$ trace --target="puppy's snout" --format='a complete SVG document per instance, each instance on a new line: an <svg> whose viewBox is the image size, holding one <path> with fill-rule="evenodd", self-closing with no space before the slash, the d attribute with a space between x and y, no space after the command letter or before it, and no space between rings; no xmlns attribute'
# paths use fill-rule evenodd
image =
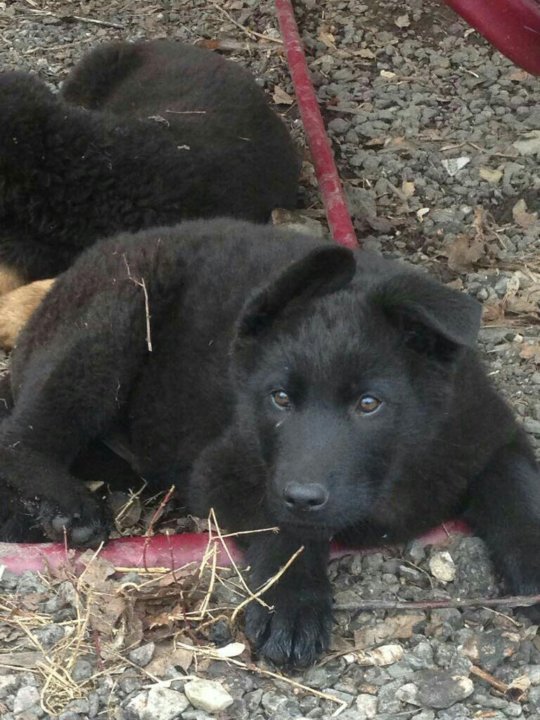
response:
<svg viewBox="0 0 540 720"><path fill-rule="evenodd" d="M329 498L329 493L322 485L314 483L302 483L292 482L287 484L283 492L284 501L288 508L293 511L313 511L320 510L327 502Z"/></svg>

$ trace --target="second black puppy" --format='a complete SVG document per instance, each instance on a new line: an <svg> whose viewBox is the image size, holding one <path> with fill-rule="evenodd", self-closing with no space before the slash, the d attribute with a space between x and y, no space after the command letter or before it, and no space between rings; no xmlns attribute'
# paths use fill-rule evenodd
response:
<svg viewBox="0 0 540 720"><path fill-rule="evenodd" d="M176 223L187 218L226 216L266 223L274 207L295 207L299 162L286 127L267 105L264 95L248 71L212 52L168 40L133 43L119 42L102 45L88 54L68 77L60 95L54 95L39 78L20 72L0 73L0 294L27 282L53 277L66 269L83 248L116 232Z"/></svg>
<svg viewBox="0 0 540 720"><path fill-rule="evenodd" d="M281 532L255 534L246 543L255 588L275 574L301 545L305 550L265 598L274 611L254 603L247 610L246 631L260 652L277 663L308 664L328 646L331 623L331 591L326 572L329 540L333 535L358 545L404 540L461 513L486 541L512 592L540 592L540 482L532 451L508 407L492 388L474 353L481 308L477 302L407 268L364 251L357 253L272 228L231 221L212 221L119 236L90 249L59 280L26 327L13 358L14 411L0 426L0 475L4 494L18 498L21 519L28 512L50 537L62 539L65 526L71 544L91 544L107 537L108 526L100 508L69 469L91 440L122 432L139 472L154 486L175 486L188 495L191 511L204 515L213 506L222 525L233 531L279 526Z"/></svg>

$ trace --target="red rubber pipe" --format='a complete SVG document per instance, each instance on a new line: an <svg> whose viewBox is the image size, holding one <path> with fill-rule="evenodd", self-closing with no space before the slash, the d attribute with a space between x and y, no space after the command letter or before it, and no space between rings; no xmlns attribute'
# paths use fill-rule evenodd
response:
<svg viewBox="0 0 540 720"><path fill-rule="evenodd" d="M540 75L540 3L536 0L444 0L449 6L459 14L501 52L515 63L532 74Z"/></svg>
<svg viewBox="0 0 540 720"><path fill-rule="evenodd" d="M310 77L304 52L290 0L274 0L288 63L303 124L310 148L322 196L328 222L333 239L338 243L348 248L357 248L359 244L354 230L328 138Z"/></svg>
<svg viewBox="0 0 540 720"><path fill-rule="evenodd" d="M127 537L110 541L100 552L100 557L106 560L116 567L137 569L156 568L179 569L191 563L200 563L208 546L208 535L204 533L198 534L185 533L176 535L158 535L151 537ZM84 564L79 561L81 551L67 549L61 544L0 543L0 564L15 574L19 575L26 571L42 571L68 566L77 574L84 568ZM434 545L443 544L451 535L468 533L467 525L459 521L450 521L422 536L419 540L424 545ZM218 563L222 566L231 565L231 557L237 562L242 562L242 556L236 545L232 541L227 542L228 553L222 549L220 541L216 541L218 552ZM360 551L333 543L331 551L332 558L338 558L347 554L372 551L368 550Z"/></svg>

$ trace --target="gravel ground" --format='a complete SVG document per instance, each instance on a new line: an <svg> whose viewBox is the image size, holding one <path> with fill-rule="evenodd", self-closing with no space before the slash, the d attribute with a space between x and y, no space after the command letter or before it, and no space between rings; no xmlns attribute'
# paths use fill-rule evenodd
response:
<svg viewBox="0 0 540 720"><path fill-rule="evenodd" d="M417 610L337 610L333 652L320 665L290 678L311 691L270 675L262 663L254 670L239 633L232 638L225 622L209 628L177 621L183 601L200 610L205 591L185 572L183 597L170 576L115 575L102 561L92 561L82 582L65 573L17 578L0 570L0 574L0 716L5 720L59 717L65 720L100 717L122 720L203 720L213 714L223 719L328 718L341 709L342 719L393 718L437 719L540 717L540 643L536 629L523 616L501 608L432 608L433 601L462 597L491 597L499 592L481 542L474 538L450 538L446 548L422 548L417 542L402 551L391 550L332 562L336 605L420 600ZM447 283L471 293L485 304L481 350L494 378L525 423L535 447L540 451L540 222L540 95L538 81L505 60L446 8L428 0L330 0L302 0L296 7L320 101L349 197L356 228L367 245L418 264ZM250 67L285 118L301 146L305 145L270 0L76 0L0 2L0 61L3 66L32 70L56 87L84 51L105 39L171 36L217 48ZM302 214L324 231L324 218L309 156L306 150L301 195ZM210 610L237 601L238 581L230 571L221 571ZM213 661L188 646L215 640L233 659Z"/></svg>

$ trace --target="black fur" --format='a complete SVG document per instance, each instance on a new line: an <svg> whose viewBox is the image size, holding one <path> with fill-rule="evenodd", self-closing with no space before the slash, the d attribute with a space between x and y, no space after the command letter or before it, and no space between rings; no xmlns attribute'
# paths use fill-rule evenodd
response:
<svg viewBox="0 0 540 720"><path fill-rule="evenodd" d="M28 324L12 360L13 412L0 427L0 468L4 489L14 489L48 535L55 538L67 523L71 543L89 544L107 537L107 521L68 469L90 440L121 434L136 459L137 470L152 484L174 484L188 496L191 510L203 515L213 506L222 525L233 531L279 526L281 532L255 535L246 544L254 587L271 577L301 545L305 550L266 598L275 612L254 603L247 610L246 630L260 653L278 663L306 665L328 646L331 623L331 592L325 568L331 536L362 546L404 540L462 513L488 544L512 592L540 592L540 482L531 448L508 407L491 386L474 352L481 307L473 300L407 268L364 251L357 253L268 227L222 220L185 223L174 228L120 235L89 250L59 280ZM144 291L134 280L145 283L149 299L152 351L147 346Z"/></svg>
<svg viewBox="0 0 540 720"><path fill-rule="evenodd" d="M269 108L263 94L248 71L210 51L165 40L132 44L121 42L102 45L87 55L66 80L61 95L53 95L38 78L19 72L0 73L0 263L17 271L28 281L55 276L67 268L78 253L98 239L123 231L176 223L187 218L227 216L265 223L274 207L295 207L299 162L285 126Z"/></svg>

